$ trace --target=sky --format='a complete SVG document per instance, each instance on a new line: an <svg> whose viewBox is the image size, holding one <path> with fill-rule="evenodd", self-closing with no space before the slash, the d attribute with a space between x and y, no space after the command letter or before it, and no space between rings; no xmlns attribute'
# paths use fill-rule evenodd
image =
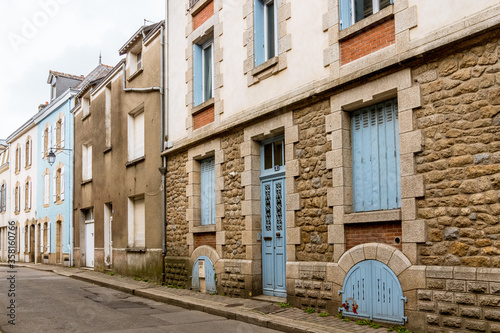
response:
<svg viewBox="0 0 500 333"><path fill-rule="evenodd" d="M144 24L144 19L157 22L164 19L165 12L164 8L165 0L0 0L0 62L2 66L0 84L0 139L5 139L38 112L38 105L50 100L50 87L47 81L50 70L77 75L87 75L98 65L100 52L102 56L102 64L113 66L121 60L117 50Z"/></svg>

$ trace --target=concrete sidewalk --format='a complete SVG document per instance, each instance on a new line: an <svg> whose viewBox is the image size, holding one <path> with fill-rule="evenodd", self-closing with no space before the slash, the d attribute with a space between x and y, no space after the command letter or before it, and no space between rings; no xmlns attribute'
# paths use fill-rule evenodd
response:
<svg viewBox="0 0 500 333"><path fill-rule="evenodd" d="M219 316L285 332L302 333L317 333L330 332L341 333L364 332L386 332L385 328L376 329L365 326L357 325L354 319L348 322L337 318L335 314L325 317L319 317L318 313L308 314L298 308L281 308L274 303L262 300L226 297L218 295L203 294L189 290L170 288L151 283L135 280L131 278L115 275L111 275L90 270L38 264L20 263L15 266L53 272L61 275L143 297L173 305L180 306L192 310L196 310Z"/></svg>

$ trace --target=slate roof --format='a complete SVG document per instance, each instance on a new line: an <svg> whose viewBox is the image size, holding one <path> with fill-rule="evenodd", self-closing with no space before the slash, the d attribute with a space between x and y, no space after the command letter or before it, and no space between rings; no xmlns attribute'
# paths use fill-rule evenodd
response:
<svg viewBox="0 0 500 333"><path fill-rule="evenodd" d="M138 29L126 43L120 48L119 53L121 55L125 54L129 49L141 36L142 35L144 35L144 39L143 42L145 42L163 25L164 21L162 19L162 21L149 25L145 25Z"/></svg>
<svg viewBox="0 0 500 333"><path fill-rule="evenodd" d="M49 72L49 76L47 82L47 83L51 84L50 80L52 75L56 76L57 77L64 77L77 80L83 80L86 78L82 75L74 75L50 70Z"/></svg>
<svg viewBox="0 0 500 333"><path fill-rule="evenodd" d="M79 90L78 96L80 96L88 87L92 86L97 83L103 78L107 76L110 71L112 71L113 67L107 65L99 64L96 68L87 75L84 80L74 87L74 89Z"/></svg>

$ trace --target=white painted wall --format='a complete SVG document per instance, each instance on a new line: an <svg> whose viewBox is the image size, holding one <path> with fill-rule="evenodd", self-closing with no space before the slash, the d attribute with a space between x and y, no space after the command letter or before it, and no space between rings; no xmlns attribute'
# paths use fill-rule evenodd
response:
<svg viewBox="0 0 500 333"><path fill-rule="evenodd" d="M409 6L417 6L418 26L410 30L410 37L412 40L424 37L441 28L463 19L467 17L478 13L492 6L500 4L499 0L481 0L477 1L465 0L409 0Z"/></svg>
<svg viewBox="0 0 500 333"><path fill-rule="evenodd" d="M168 79L169 84L168 103L168 135L170 142L187 136L186 125L186 119L188 115L186 104L187 85L185 78L188 65L185 54L187 45L186 32L187 21L186 10L186 3L183 1L170 0L169 13L168 22L169 20L168 43L168 64L169 68Z"/></svg>

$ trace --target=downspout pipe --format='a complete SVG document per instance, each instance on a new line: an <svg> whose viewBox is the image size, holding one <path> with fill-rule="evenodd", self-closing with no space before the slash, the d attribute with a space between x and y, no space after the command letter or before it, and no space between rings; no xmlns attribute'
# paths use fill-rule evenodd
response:
<svg viewBox="0 0 500 333"><path fill-rule="evenodd" d="M162 213L161 211L162 219L162 284L165 285L166 281L166 271L165 267L166 247L166 174L167 170L166 163L166 158L162 156L162 166L159 170L161 174L162 180ZM166 129L165 126L165 119L166 119L164 110L166 109L165 104L164 84L165 68L165 60L164 62L165 54L164 29L162 25L161 30L161 41L160 39L161 47L161 76L160 85L161 89L160 94L161 101L160 102L161 124L160 150L160 154L163 152L165 145L164 146Z"/></svg>

